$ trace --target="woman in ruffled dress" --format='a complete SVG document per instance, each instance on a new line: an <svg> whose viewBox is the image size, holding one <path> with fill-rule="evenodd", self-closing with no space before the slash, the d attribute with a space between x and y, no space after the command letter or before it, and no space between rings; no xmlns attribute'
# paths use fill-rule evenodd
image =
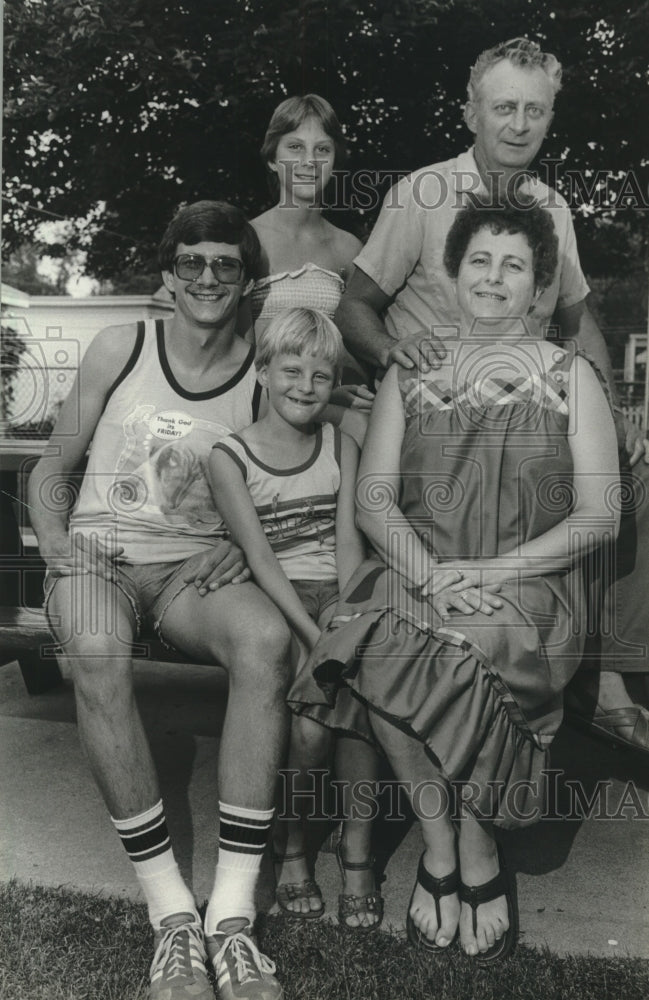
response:
<svg viewBox="0 0 649 1000"><path fill-rule="evenodd" d="M455 283L462 317L457 339L446 342L447 358L427 374L394 366L385 375L372 410L357 483L357 521L377 553L359 568L346 586L333 618L312 653L309 669L288 695L293 709L324 718L337 699L359 698L370 707L367 739L380 745L409 794L425 840L407 917L409 940L428 951L441 951L459 937L462 949L482 965L509 954L518 935L515 896L493 828L515 827L536 821L542 813L548 748L562 720L563 689L580 663L583 627L580 555L618 530L619 482L614 426L606 399L591 366L574 352L537 337L526 327L525 316L557 265L557 243L550 215L532 203L519 209L477 205L460 211L447 239L444 264Z"/></svg>

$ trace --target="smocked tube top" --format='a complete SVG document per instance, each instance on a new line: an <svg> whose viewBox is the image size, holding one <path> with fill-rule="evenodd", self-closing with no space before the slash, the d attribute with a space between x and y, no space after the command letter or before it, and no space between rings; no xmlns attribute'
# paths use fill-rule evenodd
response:
<svg viewBox="0 0 649 1000"><path fill-rule="evenodd" d="M320 310L332 319L345 287L343 279L336 273L309 262L295 270L282 272L262 278L255 282L250 295L253 322L265 324L280 312L286 309L296 307L311 308Z"/></svg>

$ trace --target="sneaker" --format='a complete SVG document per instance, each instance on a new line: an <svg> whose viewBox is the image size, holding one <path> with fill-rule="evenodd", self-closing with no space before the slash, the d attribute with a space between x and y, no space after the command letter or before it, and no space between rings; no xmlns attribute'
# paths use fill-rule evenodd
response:
<svg viewBox="0 0 649 1000"><path fill-rule="evenodd" d="M155 952L150 971L150 987L149 1000L214 1000L214 993L207 977L206 966L207 957L202 927L191 913L178 913L166 918L154 935Z"/></svg>
<svg viewBox="0 0 649 1000"><path fill-rule="evenodd" d="M283 993L282 987L274 976L276 969L275 964L266 956L259 952L250 922L245 918L238 917L224 920L219 923L215 934L206 938L207 951L215 969L220 1000L281 1000Z"/></svg>

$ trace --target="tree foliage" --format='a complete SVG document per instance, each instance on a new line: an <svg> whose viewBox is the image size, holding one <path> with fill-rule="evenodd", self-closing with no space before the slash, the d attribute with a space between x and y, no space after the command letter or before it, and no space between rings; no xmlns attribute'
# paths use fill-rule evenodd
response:
<svg viewBox="0 0 649 1000"><path fill-rule="evenodd" d="M555 119L543 152L579 172L604 170L608 181L580 222L581 246L595 269L607 270L608 235L615 184L632 171L647 199L647 164L644 134L647 117L646 54L649 49L649 3L583 0L559 8L543 0L222 0L110 0L5 0L5 253L31 238L45 211L79 222L58 253L84 246L90 273L106 278L126 269L151 270L154 250L165 223L179 204L205 197L223 197L256 214L269 203L258 151L272 109L287 95L315 91L329 98L346 127L352 151L351 169L382 172L383 190L393 175L450 156L469 144L461 119L468 69L482 48L524 33L557 54L567 67ZM628 204L615 218L616 232L641 241L646 214L636 210Z"/></svg>
<svg viewBox="0 0 649 1000"><path fill-rule="evenodd" d="M14 382L21 366L21 357L26 349L26 344L9 320L2 316L0 321L0 426L3 434L6 430L15 393Z"/></svg>

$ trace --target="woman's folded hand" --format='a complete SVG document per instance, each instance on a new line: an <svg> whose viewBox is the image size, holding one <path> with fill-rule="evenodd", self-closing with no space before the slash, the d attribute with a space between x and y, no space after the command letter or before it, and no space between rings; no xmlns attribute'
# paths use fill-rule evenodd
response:
<svg viewBox="0 0 649 1000"><path fill-rule="evenodd" d="M433 606L443 618L447 617L454 610L466 615L470 615L477 611L490 615L497 609L503 606L502 600L497 596L503 579L503 571L469 564L460 565L445 563L435 567L422 589L422 595L431 598Z"/></svg>

